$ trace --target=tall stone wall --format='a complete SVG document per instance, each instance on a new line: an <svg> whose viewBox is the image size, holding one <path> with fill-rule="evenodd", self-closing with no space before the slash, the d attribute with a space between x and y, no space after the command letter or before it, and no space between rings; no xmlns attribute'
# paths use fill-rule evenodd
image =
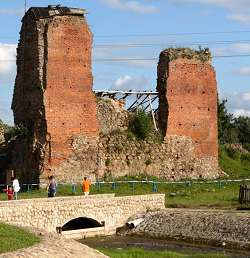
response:
<svg viewBox="0 0 250 258"><path fill-rule="evenodd" d="M93 36L82 12L77 9L68 9L67 13L60 13L63 9L59 7L51 8L39 8L40 13L49 13L42 17L37 17L36 8L30 8L24 16L17 53L17 74L14 91L12 107L16 124L23 123L28 129L29 133L25 139L21 139L15 151L14 158L14 165L18 171L18 176L27 182L40 181L64 166L70 156L74 156L73 145L74 137L80 134L89 137L98 137L98 131L97 110L92 89L93 85L93 78L91 68L91 55ZM57 173L59 181L61 175ZM92 148L98 147L95 143ZM74 172L79 175L79 170Z"/></svg>
<svg viewBox="0 0 250 258"><path fill-rule="evenodd" d="M175 135L184 136L190 136L194 147L195 157L199 159L204 166L205 171L207 166L216 171L218 167L218 139L217 116L217 86L214 68L211 65L211 53L208 51L196 51L188 49L167 49L161 52L158 65L158 80L157 89L159 93L159 121L162 132L168 136Z"/></svg>

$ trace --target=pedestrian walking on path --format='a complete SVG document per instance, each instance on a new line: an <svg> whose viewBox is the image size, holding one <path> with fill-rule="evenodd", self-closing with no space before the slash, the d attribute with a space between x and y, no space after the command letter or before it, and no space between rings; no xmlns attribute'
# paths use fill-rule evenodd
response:
<svg viewBox="0 0 250 258"><path fill-rule="evenodd" d="M56 187L57 187L57 183L54 179L54 177L52 174L50 178L51 179L49 183L49 196L47 197L55 197Z"/></svg>
<svg viewBox="0 0 250 258"><path fill-rule="evenodd" d="M88 196L90 191L91 182L87 180L87 177L84 177L84 182L82 184L82 191L83 191L85 196Z"/></svg>

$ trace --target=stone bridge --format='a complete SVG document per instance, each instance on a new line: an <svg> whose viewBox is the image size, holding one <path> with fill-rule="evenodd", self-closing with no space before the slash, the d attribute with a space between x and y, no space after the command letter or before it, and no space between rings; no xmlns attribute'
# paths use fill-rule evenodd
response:
<svg viewBox="0 0 250 258"><path fill-rule="evenodd" d="M101 194L99 195L64 197L46 198L31 199L12 201L0 201L0 221L16 225L31 226L39 229L43 229L50 232L59 232L66 233L68 231L64 231L65 225L73 221L79 224L79 228L82 229L80 220L76 221L79 218L87 220L94 227L102 227L104 231L116 228L123 225L130 216L140 212L144 212L148 209L153 210L165 209L165 194L140 195L132 196L115 197L114 194Z"/></svg>

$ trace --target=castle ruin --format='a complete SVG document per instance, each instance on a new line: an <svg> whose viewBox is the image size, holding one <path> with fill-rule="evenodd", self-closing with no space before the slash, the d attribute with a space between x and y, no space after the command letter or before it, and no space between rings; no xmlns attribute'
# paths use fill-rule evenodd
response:
<svg viewBox="0 0 250 258"><path fill-rule="evenodd" d="M157 90L159 94L159 126L165 137L163 143L157 143L150 139L141 142L128 138L124 135L114 135L108 134L113 130L119 129L123 130L127 129L128 111L124 110L125 101L111 99L95 98L93 91L93 78L91 68L91 55L93 35L88 26L85 18L86 10L56 6L33 7L28 10L23 19L17 53L17 71L12 106L15 124L23 123L28 129L28 135L24 138L17 138L11 166L16 172L21 181L29 183L44 182L49 174L54 174L59 182L80 182L86 174L93 180L107 176L115 177L130 174L137 174L141 173L150 174L169 180L178 180L182 178L214 178L219 177L218 162L217 115L217 88L214 69L211 65L211 57L208 51L199 52L192 50L164 50L160 55L158 66L158 77Z"/></svg>

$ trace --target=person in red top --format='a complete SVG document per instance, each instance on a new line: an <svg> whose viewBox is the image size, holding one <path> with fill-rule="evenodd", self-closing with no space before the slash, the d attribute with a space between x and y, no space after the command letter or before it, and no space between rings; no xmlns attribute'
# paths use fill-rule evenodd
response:
<svg viewBox="0 0 250 258"><path fill-rule="evenodd" d="M89 195L90 190L89 186L90 188L91 184L90 181L87 181L87 177L84 177L84 182L82 184L82 191L83 191L85 196Z"/></svg>
<svg viewBox="0 0 250 258"><path fill-rule="evenodd" d="M2 189L7 192L8 196L8 200L13 200L12 197L13 191L12 187L9 187L9 189Z"/></svg>

